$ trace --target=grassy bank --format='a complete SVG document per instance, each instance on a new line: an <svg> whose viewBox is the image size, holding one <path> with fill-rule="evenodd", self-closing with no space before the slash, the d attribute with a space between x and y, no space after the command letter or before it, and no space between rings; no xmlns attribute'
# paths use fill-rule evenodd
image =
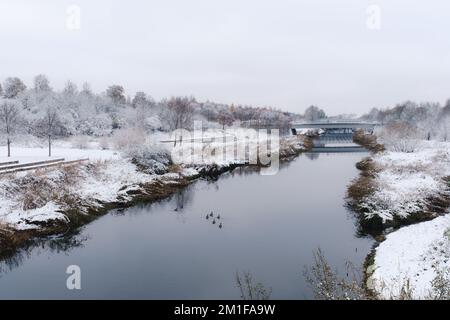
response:
<svg viewBox="0 0 450 320"><path fill-rule="evenodd" d="M347 188L347 203L357 215L360 234L371 234L377 241L366 259L365 266L364 285L369 297L385 299L413 299L417 298L434 299L442 295L441 289L448 290L445 275L445 256L449 254L443 247L447 240L445 230L449 230L447 214L450 203L450 168L448 168L450 144L428 141L417 141L413 152L400 152L386 151L376 140L375 135L355 136L356 141L373 151L371 156L363 159L355 165L360 171L359 175ZM437 266L440 259L434 256L436 250L440 251L444 261L439 263L441 270Z"/></svg>
<svg viewBox="0 0 450 320"><path fill-rule="evenodd" d="M370 145L374 153L369 157L365 158L355 165L360 171L359 176L350 183L347 190L347 203L358 216L360 228L362 233L378 236L382 234L385 229L392 228L397 229L402 226L432 219L445 213L450 205L450 198L449 173L446 164L449 159L448 150L449 146L445 144L438 145L427 142L423 142L422 146L415 152L410 153L385 151L373 135L365 135L364 137L358 136L355 140L364 141L363 146Z"/></svg>

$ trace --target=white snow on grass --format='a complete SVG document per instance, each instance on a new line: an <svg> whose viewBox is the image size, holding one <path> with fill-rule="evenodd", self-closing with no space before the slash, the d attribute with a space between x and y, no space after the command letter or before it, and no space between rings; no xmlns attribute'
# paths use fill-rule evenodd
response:
<svg viewBox="0 0 450 320"><path fill-rule="evenodd" d="M137 189L139 184L149 183L154 179L153 175L145 174L137 170L136 166L125 159L121 159L119 160L111 160L99 165L98 171L94 174L82 170L82 178L79 185L74 187L72 192L84 199L90 199L94 201L107 202L112 202L116 200L118 196L126 197L126 192L133 189Z"/></svg>
<svg viewBox="0 0 450 320"><path fill-rule="evenodd" d="M12 161L19 161L20 164L46 160L63 158L66 160L74 160L88 158L91 160L103 160L120 159L121 157L119 152L111 150L85 149L63 148L56 148L52 149L52 157L48 157L48 148L39 148L35 147L33 148L19 147L11 146L11 157L7 157L7 150L5 146L0 146L0 163Z"/></svg>
<svg viewBox="0 0 450 320"><path fill-rule="evenodd" d="M428 221L404 227L387 235L386 240L380 243L376 250L373 265L368 268L369 277L368 286L372 288L384 299L394 299L402 297L402 289L410 287L413 298L420 299L430 298L433 291L432 282L440 272L450 270L450 214ZM375 155L373 159L378 172L375 179L376 191L365 200L365 204L369 209L368 218L376 215L380 216L384 222L391 220L396 216L406 218L413 213L419 214L430 205L429 200L433 197L447 196L449 187L444 178L450 176L450 143L444 142L422 141L415 151L409 153L388 151Z"/></svg>
<svg viewBox="0 0 450 320"><path fill-rule="evenodd" d="M15 204L9 206L5 206L0 209L0 221L3 223L13 227L18 230L34 229L38 227L38 223L42 223L54 220L67 221L67 217L59 211L61 210L60 206L53 202L49 202L42 207L28 210L23 210L19 205ZM10 211L6 214L4 209L9 209Z"/></svg>
<svg viewBox="0 0 450 320"><path fill-rule="evenodd" d="M39 228L38 222L44 222L54 220L67 220L63 213L65 208L55 200L65 193L82 200L84 205L95 206L101 206L101 204L115 201L119 198L125 200L131 198L126 192L138 188L140 184L150 183L158 176L141 172L128 158L123 158L117 151L86 149L55 148L53 158L59 158L63 157L67 160L89 158L90 161L77 165L76 181L72 184L63 184L64 174L64 168L56 167L34 171L27 171L4 175L0 175L0 222L18 230ZM47 150L39 148L26 148L16 147L12 150L14 155L10 158L0 158L0 162L18 160L22 163L31 162L48 159ZM36 206L30 209L25 207L24 181L43 181L38 179L42 179L50 186L40 198ZM170 176L165 178L167 180L177 177ZM79 206L80 212L83 213L83 207ZM0 152L4 151L2 146Z"/></svg>
<svg viewBox="0 0 450 320"><path fill-rule="evenodd" d="M409 284L413 292L413 297L417 299L425 299L429 297L433 289L432 284L433 279L437 276L437 271L450 270L450 215L448 214L429 221L420 223L402 228L388 235L386 239L377 247L374 262L374 271L370 279L376 291L385 299L398 298L403 285L409 280Z"/></svg>
<svg viewBox="0 0 450 320"><path fill-rule="evenodd" d="M423 142L417 151L409 153L395 152L384 152L373 157L376 167L380 169L375 179L376 191L366 199L364 205L370 209L366 216L368 218L377 215L382 218L384 222L392 219L396 216L405 218L412 213L420 212L428 203L429 197L443 195L448 193L448 186L443 178L450 175L450 143L427 142Z"/></svg>

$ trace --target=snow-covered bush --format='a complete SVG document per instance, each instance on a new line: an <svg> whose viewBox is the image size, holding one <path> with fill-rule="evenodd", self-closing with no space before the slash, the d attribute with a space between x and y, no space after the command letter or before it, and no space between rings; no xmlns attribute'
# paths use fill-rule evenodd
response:
<svg viewBox="0 0 450 320"><path fill-rule="evenodd" d="M84 135L101 136L107 135L111 133L112 127L112 121L111 117L105 114L100 114L91 117L80 119L77 121L75 129L76 133Z"/></svg>
<svg viewBox="0 0 450 320"><path fill-rule="evenodd" d="M137 165L139 169L147 173L152 174L163 174L168 172L169 167L172 163L171 155L167 149L161 146L154 144L147 143L142 145L136 145L132 146L125 151L125 154L132 159L132 162Z"/></svg>
<svg viewBox="0 0 450 320"><path fill-rule="evenodd" d="M380 138L387 150L398 152L414 152L417 148L419 144L418 133L416 128L406 123L391 123L393 124L386 125L381 131L379 135Z"/></svg>
<svg viewBox="0 0 450 320"><path fill-rule="evenodd" d="M163 128L163 125L159 116L157 115L149 117L148 116L145 120L145 128L148 130L153 130L151 131L160 130Z"/></svg>

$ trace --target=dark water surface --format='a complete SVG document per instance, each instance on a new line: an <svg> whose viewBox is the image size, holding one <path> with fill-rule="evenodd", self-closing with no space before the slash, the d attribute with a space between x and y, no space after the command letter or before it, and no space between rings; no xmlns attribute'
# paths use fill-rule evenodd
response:
<svg viewBox="0 0 450 320"><path fill-rule="evenodd" d="M262 176L258 172L242 169L221 176L218 181L199 181L165 201L111 213L84 227L78 235L62 240L46 240L18 254L12 260L1 262L0 298L77 298L240 299L235 280L236 271L250 271L255 280L272 289L272 298L300 299L312 297L303 277L304 266L312 264L312 251L320 247L335 268L344 271L346 259L360 266L371 247L372 240L357 237L354 217L343 205L347 183L358 174L355 164L365 153L317 154L304 154L285 166L275 176ZM81 290L68 290L66 286L66 267L77 264L81 269ZM212 211L222 217L214 224L204 216Z"/></svg>

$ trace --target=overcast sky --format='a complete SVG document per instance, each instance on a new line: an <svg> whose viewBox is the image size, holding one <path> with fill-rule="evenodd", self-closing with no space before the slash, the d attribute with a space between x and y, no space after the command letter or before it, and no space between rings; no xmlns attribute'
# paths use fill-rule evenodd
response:
<svg viewBox="0 0 450 320"><path fill-rule="evenodd" d="M372 107L386 107L405 100L444 102L450 95L450 1L396 0L377 1L355 0L191 0L129 1L119 0L72 1L56 0L0 0L0 77L2 81L8 76L18 76L31 86L33 75L47 73L53 87L61 90L66 80L71 79L81 86L83 81L90 82L95 91L104 91L109 84L122 84L131 96L136 91L145 91L156 99L174 95L193 95L202 101L209 99L218 102L270 106L301 113L307 106L314 104L323 108L329 113L364 113ZM80 7L80 24L78 29L76 14L66 11L71 4ZM375 4L380 8L380 20L377 13L368 7Z"/></svg>

